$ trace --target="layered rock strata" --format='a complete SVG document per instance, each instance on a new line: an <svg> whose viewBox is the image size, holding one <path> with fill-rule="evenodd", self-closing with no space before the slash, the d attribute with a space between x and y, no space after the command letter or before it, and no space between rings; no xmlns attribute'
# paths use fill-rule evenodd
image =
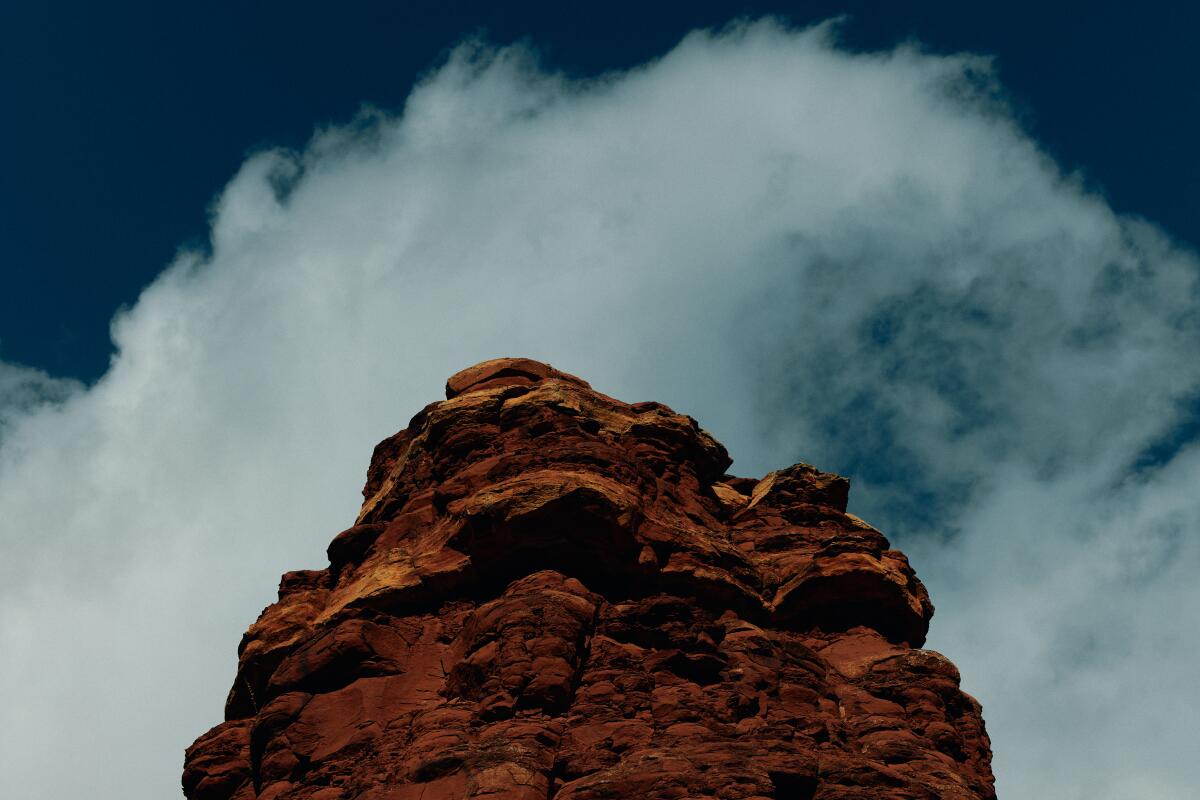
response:
<svg viewBox="0 0 1200 800"><path fill-rule="evenodd" d="M945 657L921 648L933 608L908 563L881 533L845 510L849 482L801 463L758 480L729 476L730 457L694 420L657 403L624 404L547 365L523 359L502 359L471 367L448 380L445 400L424 408L402 432L378 444L371 462L360 516L328 546L329 568L284 574L278 598L245 633L223 721L188 748L182 788L190 800L373 800L685 798L842 800L852 798L993 798L989 744L978 703L959 689L959 673Z"/></svg>

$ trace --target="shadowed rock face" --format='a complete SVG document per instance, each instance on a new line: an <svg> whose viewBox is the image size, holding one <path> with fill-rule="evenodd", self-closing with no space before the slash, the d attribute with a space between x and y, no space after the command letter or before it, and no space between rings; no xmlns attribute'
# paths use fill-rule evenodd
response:
<svg viewBox="0 0 1200 800"><path fill-rule="evenodd" d="M224 721L188 749L182 787L191 800L309 799L430 800L476 797L572 800L612 798L835 799L846 798L993 798L989 745L978 703L960 690L956 668L938 653L921 649L933 607L906 560L881 533L845 511L848 481L800 464L756 480L729 476L727 451L691 419L656 403L625 404L594 391L583 381L535 361L505 358L471 367L448 380L446 401L432 404L374 451L359 519L329 544L329 569L285 574L278 597L244 635Z"/></svg>

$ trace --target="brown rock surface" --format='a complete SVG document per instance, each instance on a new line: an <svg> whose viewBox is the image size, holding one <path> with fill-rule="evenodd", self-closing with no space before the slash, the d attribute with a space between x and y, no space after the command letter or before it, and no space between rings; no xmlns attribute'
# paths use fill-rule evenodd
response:
<svg viewBox="0 0 1200 800"><path fill-rule="evenodd" d="M656 403L625 404L596 392L579 379L526 359L500 359L469 368L447 381L447 401L432 404L374 451L358 521L329 544L329 569L285 574L278 598L245 633L224 721L187 750L183 793L194 800L432 800L475 797L580 800L608 798L835 799L854 798L993 798L989 744L977 702L961 691L955 666L922 645L933 606L905 558L876 530L845 511L848 481L801 464L755 480L727 476L728 454L695 421Z"/></svg>

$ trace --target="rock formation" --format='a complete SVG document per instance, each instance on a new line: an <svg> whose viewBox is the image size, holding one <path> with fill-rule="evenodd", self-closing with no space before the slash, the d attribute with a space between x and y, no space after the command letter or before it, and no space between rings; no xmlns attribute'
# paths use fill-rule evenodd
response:
<svg viewBox="0 0 1200 800"><path fill-rule="evenodd" d="M182 788L190 800L374 800L682 798L839 800L845 798L993 798L989 744L977 702L960 690L957 669L941 655L921 648L933 607L905 558L877 530L845 511L848 480L801 464L756 480L730 476L727 452L692 419L655 402L627 404L593 391L586 382L536 361L505 358L477 365L449 378L446 401L432 404L374 451L358 520L330 543L328 569L284 574L278 596L244 635L223 721L187 750Z"/></svg>

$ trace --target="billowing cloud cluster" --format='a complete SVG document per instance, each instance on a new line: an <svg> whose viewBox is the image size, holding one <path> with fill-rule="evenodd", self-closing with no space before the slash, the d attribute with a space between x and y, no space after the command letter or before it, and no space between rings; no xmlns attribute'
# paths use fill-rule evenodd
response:
<svg viewBox="0 0 1200 800"><path fill-rule="evenodd" d="M828 28L794 32L769 22L689 37L662 59L629 72L580 83L543 71L525 50L462 46L413 93L401 115L366 113L352 124L320 132L304 153L264 152L248 160L214 206L210 253L183 253L112 327L118 353L107 376L88 390L9 366L0 373L0 654L0 785L5 796L151 798L175 793L183 746L216 721L234 663L234 645L283 570L323 564L323 545L352 519L370 448L438 394L447 374L483 358L517 353L547 360L626 400L658 399L694 415L730 447L742 475L804 460L854 476L853 506L910 551L939 608L930 642L957 661L991 725L1002 797L1185 797L1200 778L1192 729L1200 704L1192 673L1200 648L1190 630L1199 614L1200 451L1186 437L1200 379L1199 263L1145 222L1118 216L1048 160L1007 116L984 60L900 50L856 55L837 49Z"/></svg>

